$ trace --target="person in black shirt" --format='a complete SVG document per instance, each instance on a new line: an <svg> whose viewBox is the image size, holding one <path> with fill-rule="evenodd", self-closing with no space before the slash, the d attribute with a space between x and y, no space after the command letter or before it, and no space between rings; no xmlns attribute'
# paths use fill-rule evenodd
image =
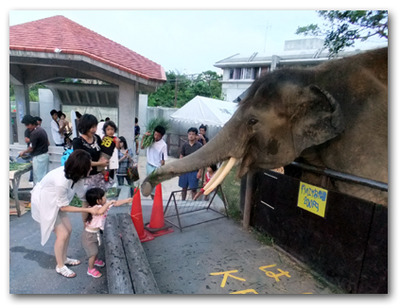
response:
<svg viewBox="0 0 400 308"><path fill-rule="evenodd" d="M97 127L97 121L96 117L90 114L84 114L81 118L78 125L78 130L81 134L80 136L73 139L73 150L82 149L86 151L90 154L92 163L92 169L89 175L93 175L98 173L97 166L101 166L103 167L108 165L108 160L105 159L99 162L101 147L100 149L101 141L99 136L95 134Z"/></svg>
<svg viewBox="0 0 400 308"><path fill-rule="evenodd" d="M34 185L40 181L48 172L49 158L48 150L49 142L47 134L45 130L41 126L37 126L36 119L30 115L25 115L21 121L26 127L30 132L29 139L30 143L29 147L25 150L20 152L18 156L25 156L28 152L32 157L32 161L33 183Z"/></svg>
<svg viewBox="0 0 400 308"><path fill-rule="evenodd" d="M82 134L78 137L74 138L72 143L73 147L73 150L82 149L89 153L91 157L91 163L92 169L86 182L89 187L100 187L106 190L112 185L112 182L105 183L103 174L99 173L97 167L101 168L107 166L109 162L108 159L100 158L101 146L101 141L100 137L96 134L97 126L98 122L96 116L89 114L84 114L80 119L78 123L78 131Z"/></svg>
<svg viewBox="0 0 400 308"><path fill-rule="evenodd" d="M187 191L188 187L192 192L192 200L196 194L198 186L198 180L201 176L201 170L198 171L195 171L184 174L179 177L179 181L178 185L182 188L182 200L186 200ZM184 143L181 149L180 158L182 158L191 154L203 146L197 141L197 137L198 132L197 128L191 127L188 131L188 141Z"/></svg>

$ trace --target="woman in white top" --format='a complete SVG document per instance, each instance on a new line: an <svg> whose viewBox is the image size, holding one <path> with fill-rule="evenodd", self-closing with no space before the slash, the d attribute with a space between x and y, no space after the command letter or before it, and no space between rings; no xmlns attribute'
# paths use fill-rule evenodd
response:
<svg viewBox="0 0 400 308"><path fill-rule="evenodd" d="M86 191L83 179L88 176L91 169L91 159L89 153L83 150L75 150L69 157L64 166L59 167L49 172L32 190L31 205L31 210L33 219L40 223L41 233L41 244L44 245L48 240L52 231L54 230L56 237L54 250L57 264L56 268L56 272L66 277L71 278L77 275L65 265L76 265L80 264L80 260L71 259L67 257L67 250L72 229L70 221L66 212L72 212L89 213L96 216L98 210L94 208L81 207L81 208L69 205L75 194L86 203L85 196Z"/></svg>

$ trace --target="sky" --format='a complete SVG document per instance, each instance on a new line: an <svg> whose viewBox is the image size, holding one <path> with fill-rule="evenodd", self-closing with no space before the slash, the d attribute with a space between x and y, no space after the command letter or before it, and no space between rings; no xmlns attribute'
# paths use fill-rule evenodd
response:
<svg viewBox="0 0 400 308"><path fill-rule="evenodd" d="M195 74L210 70L221 73L220 69L213 66L216 62L238 53L249 56L255 52L271 54L279 54L283 49L285 40L300 39L305 37L294 34L299 26L303 26L313 23L322 24L324 20L320 18L315 10L254 10L249 9L233 10L220 9L216 10L136 10L132 9L118 10L84 10L80 9L58 10L18 10L9 10L9 26L57 15L62 15L81 25L102 35L140 54L161 65L165 71L172 71L184 74Z"/></svg>
<svg viewBox="0 0 400 308"><path fill-rule="evenodd" d="M12 10L9 14L10 26L51 16L62 15L138 53L163 66L166 71L176 71L180 73L194 74L209 70L220 70L213 65L218 61L237 53L250 54L256 51L260 52L276 50L282 50L285 39L302 38L294 33L298 26L316 22L318 18L317 13L311 10L305 11L240 10L236 11L222 10L81 10L40 11L26 10Z"/></svg>

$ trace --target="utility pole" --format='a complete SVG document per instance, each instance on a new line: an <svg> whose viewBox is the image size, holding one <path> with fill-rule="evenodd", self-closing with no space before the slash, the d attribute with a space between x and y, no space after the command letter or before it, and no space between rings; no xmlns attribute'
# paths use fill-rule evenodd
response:
<svg viewBox="0 0 400 308"><path fill-rule="evenodd" d="M175 95L174 106L176 109L177 103L177 96L178 82L178 78L176 75L175 82Z"/></svg>
<svg viewBox="0 0 400 308"><path fill-rule="evenodd" d="M267 42L268 32L271 27L272 26L268 23L270 22L267 22L265 28L264 46L264 53L266 52L267 46Z"/></svg>

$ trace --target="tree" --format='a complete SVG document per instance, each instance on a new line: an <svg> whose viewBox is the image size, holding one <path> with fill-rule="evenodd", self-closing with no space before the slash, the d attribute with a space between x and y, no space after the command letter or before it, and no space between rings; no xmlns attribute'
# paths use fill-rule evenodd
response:
<svg viewBox="0 0 400 308"><path fill-rule="evenodd" d="M388 11L379 10L359 11L316 11L320 16L327 20L329 24L324 24L325 28L321 28L315 24L311 24L307 26L298 27L296 34L300 34L318 36L325 36L324 47L328 48L331 56L335 55L346 47L353 47L356 41L365 41L373 37L385 38L388 39Z"/></svg>
<svg viewBox="0 0 400 308"><path fill-rule="evenodd" d="M149 106L181 107L193 98L198 95L220 99L222 90L221 82L222 76L218 75L216 72L208 71L198 74L196 78L189 78L189 76L170 71L166 73L167 80L166 83L155 92L150 94L148 98L148 102Z"/></svg>
<svg viewBox="0 0 400 308"><path fill-rule="evenodd" d="M218 99L221 98L222 90L220 79L221 81L222 77L222 76L218 75L216 72L208 70L198 75L195 87L199 87L199 85L201 85L203 89L203 93L198 92L196 95L200 95L204 96Z"/></svg>
<svg viewBox="0 0 400 308"><path fill-rule="evenodd" d="M39 101L39 97L38 92L40 88L45 88L43 85L39 84L35 84L29 87L29 100L33 102L37 102ZM9 89L10 89L9 91L10 101L15 101L15 92L14 87L10 82Z"/></svg>
<svg viewBox="0 0 400 308"><path fill-rule="evenodd" d="M177 81L177 75L173 72L166 72L166 76L167 80L165 84L158 88L156 92L150 94L148 98L148 102L149 106L158 106L173 107L174 103L175 82Z"/></svg>

